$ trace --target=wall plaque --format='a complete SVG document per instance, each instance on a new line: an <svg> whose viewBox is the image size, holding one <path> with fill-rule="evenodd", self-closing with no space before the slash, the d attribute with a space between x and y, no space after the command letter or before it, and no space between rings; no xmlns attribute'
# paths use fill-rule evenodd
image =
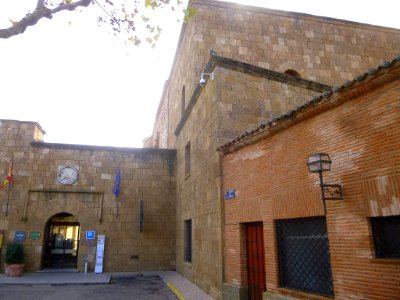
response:
<svg viewBox="0 0 400 300"><path fill-rule="evenodd" d="M40 232L38 231L30 231L30 240L35 241L39 240L41 236Z"/></svg>

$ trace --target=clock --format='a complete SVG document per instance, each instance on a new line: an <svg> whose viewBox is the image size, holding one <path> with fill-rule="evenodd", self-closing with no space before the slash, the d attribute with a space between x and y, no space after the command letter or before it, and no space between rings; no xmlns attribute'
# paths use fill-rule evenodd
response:
<svg viewBox="0 0 400 300"><path fill-rule="evenodd" d="M68 166L60 166L57 175L57 179L60 184L67 185L71 185L75 183L78 179L79 172L77 168L76 167Z"/></svg>

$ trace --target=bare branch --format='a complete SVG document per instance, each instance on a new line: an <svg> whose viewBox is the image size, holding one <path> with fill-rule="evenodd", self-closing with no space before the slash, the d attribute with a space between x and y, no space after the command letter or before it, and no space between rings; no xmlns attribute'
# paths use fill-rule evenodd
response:
<svg viewBox="0 0 400 300"><path fill-rule="evenodd" d="M39 0L37 1L36 10L42 9L40 8L44 7L44 1L46 0Z"/></svg>
<svg viewBox="0 0 400 300"><path fill-rule="evenodd" d="M76 2L66 3L61 4L55 8L51 9L45 7L42 0L38 0L36 10L28 14L23 18L19 21L15 23L10 27L6 29L0 29L0 38L5 39L23 33L28 27L36 24L40 19L45 18L52 18L53 14L57 13L61 11L71 11L78 7L86 7L90 5L93 0L80 0Z"/></svg>

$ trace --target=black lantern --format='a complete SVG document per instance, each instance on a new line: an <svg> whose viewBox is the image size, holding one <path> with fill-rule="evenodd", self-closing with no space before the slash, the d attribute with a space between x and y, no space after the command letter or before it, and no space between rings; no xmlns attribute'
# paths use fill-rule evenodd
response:
<svg viewBox="0 0 400 300"><path fill-rule="evenodd" d="M309 171L315 173L319 172L330 171L332 162L330 159L329 155L324 153L319 153L311 155L308 158L308 165Z"/></svg>
<svg viewBox="0 0 400 300"><path fill-rule="evenodd" d="M332 162L328 154L324 153L318 153L308 156L308 167L310 172L319 174L321 193L322 198L324 205L324 211L326 215L326 205L325 200L342 200L343 198L341 185L335 184L325 184L323 181L323 177L322 173L326 171L330 171Z"/></svg>

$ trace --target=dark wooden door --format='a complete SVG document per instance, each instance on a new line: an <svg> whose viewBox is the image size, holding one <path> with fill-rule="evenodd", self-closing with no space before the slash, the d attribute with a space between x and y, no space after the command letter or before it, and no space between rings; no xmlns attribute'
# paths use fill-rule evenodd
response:
<svg viewBox="0 0 400 300"><path fill-rule="evenodd" d="M246 236L247 258L247 271L248 277L249 299L252 300L263 300L263 293L266 289L265 262L264 253L263 230L263 222L257 222L255 223L246 223Z"/></svg>

